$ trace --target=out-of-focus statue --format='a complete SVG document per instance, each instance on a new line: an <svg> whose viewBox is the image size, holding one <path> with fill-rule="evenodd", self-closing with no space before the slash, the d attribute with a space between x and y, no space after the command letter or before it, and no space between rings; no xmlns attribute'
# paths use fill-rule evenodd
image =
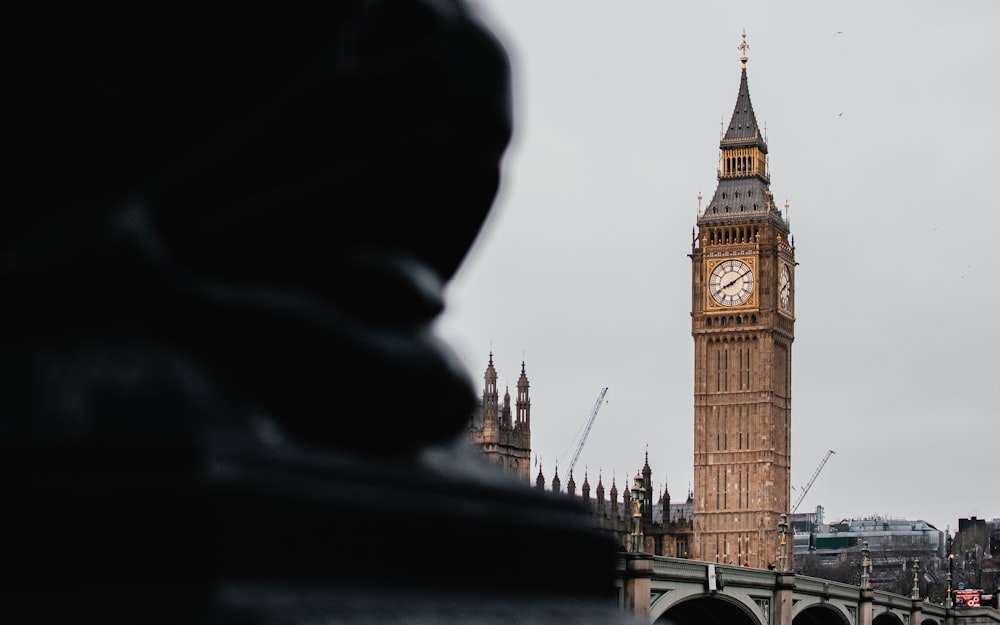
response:
<svg viewBox="0 0 1000 625"><path fill-rule="evenodd" d="M0 620L13 623L629 623L612 598L615 547L594 533L578 504L507 481L468 454L460 436L476 401L472 382L430 327L443 308L443 291L477 236L492 206L511 129L509 64L503 48L467 6L455 0L331 2L318 14L275 15L275 10L192 13L177 7L54 15L18 16L8 88L8 185L0 231L0 452L4 475L4 582Z"/></svg>

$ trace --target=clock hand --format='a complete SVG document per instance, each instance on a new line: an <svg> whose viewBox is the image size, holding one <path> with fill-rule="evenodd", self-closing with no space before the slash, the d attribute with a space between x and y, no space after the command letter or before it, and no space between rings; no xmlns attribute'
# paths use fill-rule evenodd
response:
<svg viewBox="0 0 1000 625"><path fill-rule="evenodd" d="M748 268L748 270L738 276L730 282L720 288L725 289L731 286L741 279L741 278L751 272L750 271Z"/></svg>

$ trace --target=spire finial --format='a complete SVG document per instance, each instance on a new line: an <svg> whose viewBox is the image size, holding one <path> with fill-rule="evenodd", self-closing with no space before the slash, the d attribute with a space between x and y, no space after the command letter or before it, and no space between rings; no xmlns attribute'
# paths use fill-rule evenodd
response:
<svg viewBox="0 0 1000 625"><path fill-rule="evenodd" d="M746 69L747 60L748 60L746 53L750 46L746 42L746 33L744 28L742 35L743 42L738 46L742 53L740 58L743 69Z"/></svg>

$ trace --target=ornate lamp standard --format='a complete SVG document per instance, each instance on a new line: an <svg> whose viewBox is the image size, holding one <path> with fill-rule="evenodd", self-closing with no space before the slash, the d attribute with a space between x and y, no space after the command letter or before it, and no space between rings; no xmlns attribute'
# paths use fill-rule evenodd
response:
<svg viewBox="0 0 1000 625"><path fill-rule="evenodd" d="M954 563L954 554L949 554L949 570L947 578L948 585L947 590L946 607L953 607L952 594L953 569Z"/></svg>
<svg viewBox="0 0 1000 625"><path fill-rule="evenodd" d="M633 520L632 543L632 553L639 553L643 551L642 515L641 508L644 497L645 491L643 487L643 479L640 475L636 475L633 480L632 497L634 504Z"/></svg>
<svg viewBox="0 0 1000 625"><path fill-rule="evenodd" d="M861 566L862 567L861 574L861 588L866 589L870 588L869 573L869 566L870 562L869 560L870 552L867 539L863 543L862 554L863 558Z"/></svg>
<svg viewBox="0 0 1000 625"><path fill-rule="evenodd" d="M788 528L787 517L786 513L782 513L780 517L781 519L778 525L778 532L780 536L779 551L779 572L786 572L787 570L786 536Z"/></svg>
<svg viewBox="0 0 1000 625"><path fill-rule="evenodd" d="M920 596L918 581L919 561L914 560L914 568L913 583L913 587L911 591L911 599L915 600L919 600Z"/></svg>
<svg viewBox="0 0 1000 625"><path fill-rule="evenodd" d="M949 531L946 540L949 564L949 568L947 578L947 588L945 602L945 606L949 608L953 607L952 598L952 587L953 575L954 555L952 552L952 537Z"/></svg>

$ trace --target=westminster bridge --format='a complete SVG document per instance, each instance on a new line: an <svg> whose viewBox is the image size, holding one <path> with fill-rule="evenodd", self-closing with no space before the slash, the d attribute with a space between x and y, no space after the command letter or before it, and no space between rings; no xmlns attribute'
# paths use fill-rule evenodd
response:
<svg viewBox="0 0 1000 625"><path fill-rule="evenodd" d="M637 553L623 553L618 557L616 576L617 603L621 609L632 611L644 621L661 625L982 625L1000 623L1000 611L993 608L953 609L901 595L826 580L787 573Z"/></svg>

